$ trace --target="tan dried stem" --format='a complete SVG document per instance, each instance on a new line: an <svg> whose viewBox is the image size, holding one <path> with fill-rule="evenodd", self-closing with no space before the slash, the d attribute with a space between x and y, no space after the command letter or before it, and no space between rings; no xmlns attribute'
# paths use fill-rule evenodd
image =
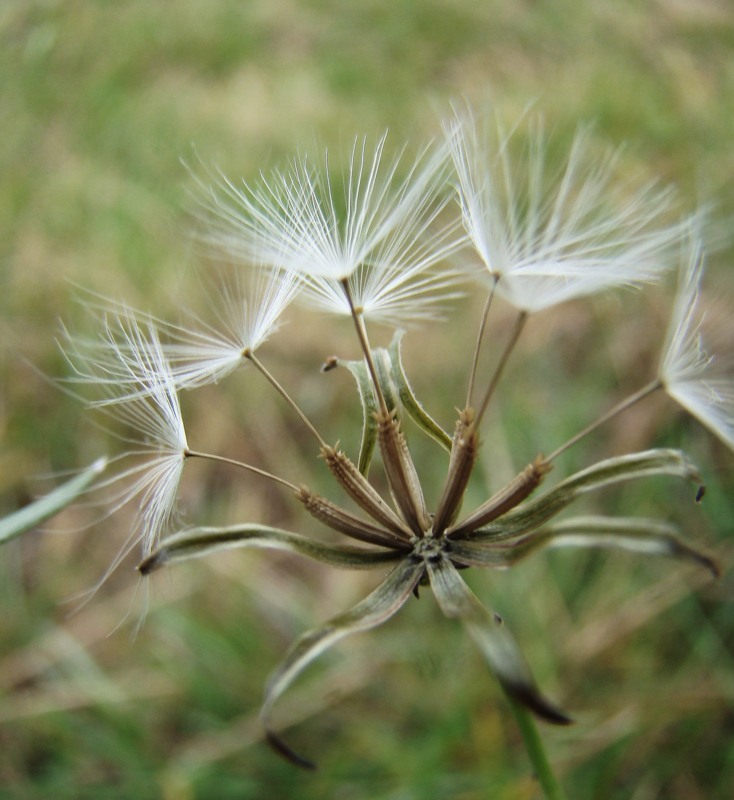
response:
<svg viewBox="0 0 734 800"><path fill-rule="evenodd" d="M658 378L620 402L576 434L546 457L546 463L550 463L561 454L602 425L650 395L659 389L663 388L663 384Z"/></svg>
<svg viewBox="0 0 734 800"><path fill-rule="evenodd" d="M326 442L300 408L290 396L284 388L255 355L252 351L248 350L243 352L243 357L247 358L261 373L276 390L300 419L322 447L326 446Z"/></svg>
<svg viewBox="0 0 734 800"><path fill-rule="evenodd" d="M354 304L348 281L346 278L340 282L348 302L362 351L366 361L374 387L380 410L386 414L388 413L386 402L378 379L375 365L373 359L363 317L361 310L357 309Z"/></svg>
<svg viewBox="0 0 734 800"><path fill-rule="evenodd" d="M485 304L476 340L474 353L466 397L466 408L471 407L471 399L474 389L476 378L476 374L478 367L479 356L485 332L489 314L497 285L498 279L495 275L494 280Z"/></svg>
<svg viewBox="0 0 734 800"><path fill-rule="evenodd" d="M268 479L280 484L298 493L299 487L285 479L252 465L222 456L198 451L187 450L183 452L186 458L198 458L225 464L239 468Z"/></svg>
<svg viewBox="0 0 734 800"><path fill-rule="evenodd" d="M527 311L519 311L512 333L493 375L475 418L474 426L478 427L503 374L505 368L511 354L523 330L529 315Z"/></svg>

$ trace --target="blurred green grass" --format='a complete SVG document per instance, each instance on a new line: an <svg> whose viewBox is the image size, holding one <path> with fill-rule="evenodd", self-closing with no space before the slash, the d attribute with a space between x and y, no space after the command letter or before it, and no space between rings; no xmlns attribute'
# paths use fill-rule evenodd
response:
<svg viewBox="0 0 734 800"><path fill-rule="evenodd" d="M719 219L733 218L731 112L734 105L734 9L722 0L597 3L457 0L193 2L8 2L0 7L0 510L11 510L40 488L29 476L88 463L107 447L103 437L85 423L76 403L48 386L22 359L55 376L65 370L54 344L59 318L76 318L73 283L170 315L195 291L187 209L190 180L181 162L197 155L233 175L249 176L316 140L334 144L388 127L394 142L432 137L450 100L493 101L510 116L534 102L561 139L589 120L600 142L629 142L622 166L635 180L658 176L679 185L687 202L714 201ZM247 555L183 566L156 582L150 617L136 638L131 638L135 583L131 569L120 569L76 616L63 601L95 583L125 538L125 516L71 535L29 535L0 553L0 681L0 795L16 800L42 798L366 798L536 798L523 749L492 678L460 631L440 617L429 595L407 607L392 623L325 658L282 704L282 719L294 718L293 740L319 759L320 772L306 777L278 761L261 742L255 717L265 676L297 633L362 597L371 579L304 566L282 557ZM507 574L474 576L474 589L512 625L543 685L579 718L571 730L543 730L551 756L572 798L728 798L734 779L732 664L734 637L730 573L713 586L685 567L619 555L569 552L538 557ZM536 390L501 396L503 422L486 433L487 480L566 438L583 414L608 405L608 393L636 386L657 352L669 300L649 294L576 305L533 321L510 382ZM664 514L731 563L731 456L669 405L651 403L570 454L557 468L565 472L611 452L662 443L685 447L703 467L709 490L702 510L666 481L604 493L601 510ZM218 447L271 466L309 475L308 448L262 386L240 378L225 393L209 391L189 402L191 429ZM301 340L280 356L279 369L307 407L347 440L350 418L339 401L350 388L348 376L317 374L329 332L292 320ZM277 492L242 487L227 474L200 470L182 488L191 521L252 519L297 526ZM425 353L441 352L443 386L461 385L473 331L435 327L406 342L406 361L417 391L448 426L458 400L436 385L435 361L426 365ZM726 245L710 259L710 297L733 297L732 248ZM78 529L91 519L84 508L65 513L59 528ZM439 457L427 443L420 464ZM274 358L288 338L271 343Z"/></svg>

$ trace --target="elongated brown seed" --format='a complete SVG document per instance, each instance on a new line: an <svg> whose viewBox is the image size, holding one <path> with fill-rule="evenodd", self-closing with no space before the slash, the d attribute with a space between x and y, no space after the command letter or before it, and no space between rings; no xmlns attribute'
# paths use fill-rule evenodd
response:
<svg viewBox="0 0 734 800"><path fill-rule="evenodd" d="M420 482L404 436L394 412L390 413L377 412L378 440L388 481L396 504L413 533L420 537L424 536L430 527L430 523Z"/></svg>
<svg viewBox="0 0 734 800"><path fill-rule="evenodd" d="M515 507L529 496L540 484L545 476L553 467L539 454L536 459L532 462L501 490L455 526L446 531L446 536L457 536L467 534L500 517Z"/></svg>
<svg viewBox="0 0 734 800"><path fill-rule="evenodd" d="M353 500L374 520L382 525L390 531L407 540L411 538L411 532L361 473L355 464L343 452L329 446L321 448L322 455L330 471Z"/></svg>
<svg viewBox="0 0 734 800"><path fill-rule="evenodd" d="M310 491L307 487L302 487L296 495L297 499L303 504L308 513L329 527L345 535L357 540L393 549L410 550L411 546L404 537L383 529L371 522L361 519L323 497Z"/></svg>
<svg viewBox="0 0 734 800"><path fill-rule="evenodd" d="M473 425L474 413L469 407L461 412L456 427L453 439L448 473L443 493L438 505L433 522L433 534L439 536L455 520L459 512L465 491L474 466L479 445L479 438Z"/></svg>

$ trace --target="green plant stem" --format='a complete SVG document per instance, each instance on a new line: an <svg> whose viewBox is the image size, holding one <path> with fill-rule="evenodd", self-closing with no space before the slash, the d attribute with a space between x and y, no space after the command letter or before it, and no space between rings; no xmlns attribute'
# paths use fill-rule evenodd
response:
<svg viewBox="0 0 734 800"><path fill-rule="evenodd" d="M535 774L547 800L568 800L555 776L547 757L543 743L534 720L529 711L519 704L510 696L506 695L524 741L525 747L530 760L534 768Z"/></svg>

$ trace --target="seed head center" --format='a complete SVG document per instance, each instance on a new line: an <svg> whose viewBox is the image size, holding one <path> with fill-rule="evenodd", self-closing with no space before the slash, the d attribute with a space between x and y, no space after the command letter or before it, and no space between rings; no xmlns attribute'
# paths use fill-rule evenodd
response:
<svg viewBox="0 0 734 800"><path fill-rule="evenodd" d="M425 561L435 561L440 560L444 551L444 547L445 541L442 539L438 539L432 536L426 536L416 541L414 545L414 554Z"/></svg>

